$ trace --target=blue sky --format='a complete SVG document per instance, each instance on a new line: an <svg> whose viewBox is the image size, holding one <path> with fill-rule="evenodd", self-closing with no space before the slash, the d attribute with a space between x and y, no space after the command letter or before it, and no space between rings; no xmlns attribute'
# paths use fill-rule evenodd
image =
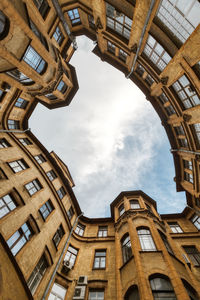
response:
<svg viewBox="0 0 200 300"><path fill-rule="evenodd" d="M121 73L105 62L103 62L91 52L94 46L92 42L86 38L80 36L77 40L79 46L70 63L75 66L79 83L79 90L72 101L70 106L53 110L49 110L40 104L36 108L30 120L30 126L32 131L49 151L54 150L68 166L75 183L74 192L85 215L89 217L103 217L110 216L110 204L118 195L121 191L132 190L142 190L156 201L159 213L170 213L181 212L185 206L185 193L176 193L176 188L173 179L175 175L173 161L167 136L159 118L151 105L139 89Z"/></svg>

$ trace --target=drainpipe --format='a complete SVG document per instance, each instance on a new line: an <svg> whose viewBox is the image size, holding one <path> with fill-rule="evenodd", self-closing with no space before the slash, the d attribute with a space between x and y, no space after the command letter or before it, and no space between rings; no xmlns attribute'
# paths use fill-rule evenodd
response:
<svg viewBox="0 0 200 300"><path fill-rule="evenodd" d="M170 151L171 153L180 151L181 152L190 153L191 154L200 155L200 152L196 152L188 150L180 149L170 149Z"/></svg>
<svg viewBox="0 0 200 300"><path fill-rule="evenodd" d="M23 130L11 130L13 129L9 130L0 130L0 132L11 133L23 133L29 130L32 130L29 128L26 129L22 131Z"/></svg>
<svg viewBox="0 0 200 300"><path fill-rule="evenodd" d="M131 77L130 76L133 72L136 62L137 58L138 58L139 52L141 48L142 43L146 29L152 12L155 2L155 0L152 0L150 6L145 22L142 32L138 46L134 59L133 64L131 68L131 69L130 73L125 77L127 78Z"/></svg>
<svg viewBox="0 0 200 300"><path fill-rule="evenodd" d="M53 281L59 266L61 261L62 260L69 241L75 226L79 219L83 214L83 212L78 216L77 217L73 225L69 235L63 249L58 261L56 265L52 275L51 276L50 280L46 288L42 298L41 299L41 300L45 300L46 297L49 291L49 289Z"/></svg>
<svg viewBox="0 0 200 300"><path fill-rule="evenodd" d="M57 13L57 14L61 21L63 25L65 31L69 37L73 44L74 49L77 50L78 47L77 44L75 37L73 36L67 23L65 19L64 15L60 6L58 2L58 0L52 0L52 2Z"/></svg>

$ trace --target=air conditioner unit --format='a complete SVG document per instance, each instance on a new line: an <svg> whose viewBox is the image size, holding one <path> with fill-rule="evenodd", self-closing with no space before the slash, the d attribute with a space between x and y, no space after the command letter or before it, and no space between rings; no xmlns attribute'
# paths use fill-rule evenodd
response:
<svg viewBox="0 0 200 300"><path fill-rule="evenodd" d="M63 265L65 272L67 272L72 269L73 265L73 263L69 261L65 260L63 261Z"/></svg>
<svg viewBox="0 0 200 300"><path fill-rule="evenodd" d="M77 282L77 285L87 285L88 281L88 280L87 276L80 276Z"/></svg>
<svg viewBox="0 0 200 300"><path fill-rule="evenodd" d="M73 300L84 300L85 298L86 286L76 286L75 288L74 297L73 295Z"/></svg>

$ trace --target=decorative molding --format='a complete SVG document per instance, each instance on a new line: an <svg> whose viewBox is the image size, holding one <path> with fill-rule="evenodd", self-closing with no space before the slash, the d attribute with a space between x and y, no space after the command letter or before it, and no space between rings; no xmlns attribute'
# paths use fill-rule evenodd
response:
<svg viewBox="0 0 200 300"><path fill-rule="evenodd" d="M101 17L98 17L96 23L96 29L98 29L102 30L103 28L100 18Z"/></svg>
<svg viewBox="0 0 200 300"><path fill-rule="evenodd" d="M138 49L136 42L131 48L131 53L132 51L135 55L137 51L137 47Z"/></svg>
<svg viewBox="0 0 200 300"><path fill-rule="evenodd" d="M169 78L167 75L166 77L162 77L161 80L161 82L163 85L167 85Z"/></svg>

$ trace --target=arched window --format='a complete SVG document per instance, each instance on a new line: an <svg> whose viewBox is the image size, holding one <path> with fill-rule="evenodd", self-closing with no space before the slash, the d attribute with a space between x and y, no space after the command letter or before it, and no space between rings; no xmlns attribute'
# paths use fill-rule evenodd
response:
<svg viewBox="0 0 200 300"><path fill-rule="evenodd" d="M122 253L123 259L123 263L126 263L132 255L132 252L130 238L128 233L126 234L125 234L121 240Z"/></svg>
<svg viewBox="0 0 200 300"><path fill-rule="evenodd" d="M161 232L159 230L159 233L164 243L166 248L169 253L174 254L172 249L168 241L166 236Z"/></svg>
<svg viewBox="0 0 200 300"><path fill-rule="evenodd" d="M157 250L152 237L151 234L150 230L149 229L145 227L146 228L138 228L137 231L141 246L143 252L144 251L155 251Z"/></svg>
<svg viewBox="0 0 200 300"><path fill-rule="evenodd" d="M183 284L191 300L197 300L199 299L197 295L197 293L194 289L186 280L182 279Z"/></svg>
<svg viewBox="0 0 200 300"><path fill-rule="evenodd" d="M138 288L136 285L134 285L130 287L129 288L127 291L125 295L124 300L140 300Z"/></svg>
<svg viewBox="0 0 200 300"><path fill-rule="evenodd" d="M175 300L177 299L174 292L173 288L170 281L167 277L162 277L158 275L158 277L153 277L150 281L151 288L154 299L155 300L165 300L163 299L171 300Z"/></svg>
<svg viewBox="0 0 200 300"><path fill-rule="evenodd" d="M4 38L5 38L8 33L9 29L9 21L8 19L2 11L0 9L0 40Z"/></svg>

